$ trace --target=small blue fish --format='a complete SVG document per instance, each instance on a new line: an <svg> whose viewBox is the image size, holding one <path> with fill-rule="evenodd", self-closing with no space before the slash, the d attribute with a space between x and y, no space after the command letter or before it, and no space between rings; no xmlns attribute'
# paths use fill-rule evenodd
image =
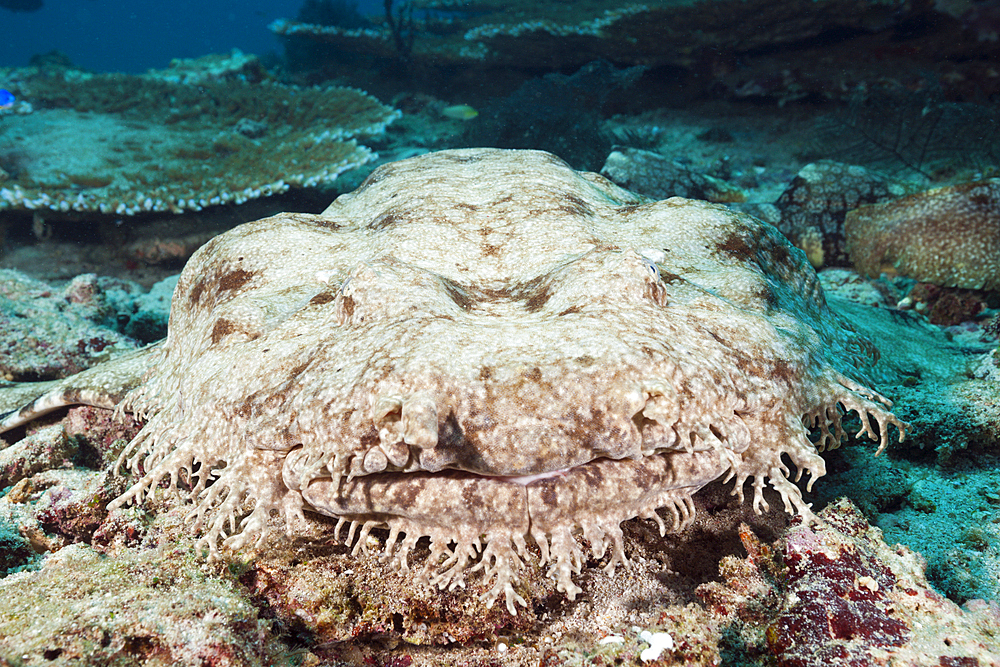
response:
<svg viewBox="0 0 1000 667"><path fill-rule="evenodd" d="M14 103L16 98L12 93L5 89L0 88L0 109L10 108Z"/></svg>

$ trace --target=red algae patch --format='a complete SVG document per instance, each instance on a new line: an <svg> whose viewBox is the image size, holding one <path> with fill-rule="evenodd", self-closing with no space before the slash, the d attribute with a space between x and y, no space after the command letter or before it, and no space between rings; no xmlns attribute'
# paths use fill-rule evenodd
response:
<svg viewBox="0 0 1000 667"><path fill-rule="evenodd" d="M796 520L780 539L770 544L760 541L745 525L740 533L749 556L744 559L725 557L720 568L725 583L708 583L699 587L699 594L710 608L733 620L732 634L749 640L745 650L763 652L779 667L865 667L872 664L933 666L944 665L973 665L984 667L1000 665L1000 611L993 602L971 601L962 608L931 589L926 579L924 559L900 545L891 548L883 541L881 529L871 527L853 503L842 497L819 513L821 523L811 526Z"/></svg>

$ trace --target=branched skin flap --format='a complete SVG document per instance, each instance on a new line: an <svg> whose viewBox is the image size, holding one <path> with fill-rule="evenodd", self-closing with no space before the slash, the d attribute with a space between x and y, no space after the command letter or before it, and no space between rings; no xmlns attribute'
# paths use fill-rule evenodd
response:
<svg viewBox="0 0 1000 667"><path fill-rule="evenodd" d="M718 477L732 478L738 495L751 480L753 505L762 512L764 483L778 490L787 511L809 514L781 456L815 479L826 472L816 450L840 444L844 413L857 411L868 435L886 445L892 424L903 432L887 401L858 382L874 359L873 347L842 326L827 308L815 274L803 255L767 224L718 206L676 198L652 203L542 152L469 149L430 154L383 166L320 215L285 214L243 225L210 241L187 264L174 295L168 339L153 355L146 378L119 407L149 420L122 456L122 463L144 475L114 506L141 501L165 477L188 497L209 550L244 548L268 537L268 517L277 509L290 531L313 511L341 519L359 550L372 527L388 526L387 550L403 572L418 539L430 537L432 554L415 575L440 588L463 586L470 570L485 571L487 605L502 597L512 614L524 600L517 587L533 542L559 589L572 599L580 590L573 580L586 558L578 534L610 568L626 564L620 523L636 516L655 519L663 531L682 528L693 516L692 494Z"/></svg>

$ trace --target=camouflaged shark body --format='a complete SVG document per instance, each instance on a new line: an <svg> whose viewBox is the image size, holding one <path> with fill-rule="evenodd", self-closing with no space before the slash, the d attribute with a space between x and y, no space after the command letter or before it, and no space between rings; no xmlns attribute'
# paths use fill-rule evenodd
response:
<svg viewBox="0 0 1000 667"><path fill-rule="evenodd" d="M514 613L520 572L534 542L559 589L572 599L580 590L573 580L586 556L578 536L611 568L626 562L619 523L639 515L678 530L693 516L692 494L723 475L735 480L737 494L752 479L754 507L766 509L761 490L768 481L791 511L809 514L785 461L816 478L826 471L817 451L840 444L843 414L856 410L866 434L886 446L890 423L903 431L885 399L859 383L878 353L831 313L808 260L771 226L716 205L677 198L652 203L542 152L469 149L429 154L378 168L355 192L340 197L321 215L283 214L237 227L206 244L188 262L175 291L166 343L118 363L117 380L97 369L5 419L7 428L88 390L97 403L133 413L147 422L121 459L142 476L112 507L140 501L166 477L189 498L206 546L239 549L269 536L277 514L291 527L314 511L342 520L361 549L372 527L389 527L386 549L404 573L417 540L430 537L430 556L416 575L440 587L464 585L469 569L485 569L488 605L501 595Z"/></svg>

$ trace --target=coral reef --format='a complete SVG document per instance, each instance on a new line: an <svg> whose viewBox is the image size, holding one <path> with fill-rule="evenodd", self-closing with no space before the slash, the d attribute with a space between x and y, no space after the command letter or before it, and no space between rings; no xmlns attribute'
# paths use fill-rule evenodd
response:
<svg viewBox="0 0 1000 667"><path fill-rule="evenodd" d="M987 290L1000 289L1000 227L996 224L1000 211L1000 178L937 188L880 204L862 206L849 212L845 220L846 251L860 274L876 277L883 273L897 274L944 287Z"/></svg>
<svg viewBox="0 0 1000 667"><path fill-rule="evenodd" d="M877 664L898 665L998 665L1000 610L995 604L979 600L963 609L929 588L920 556L902 547L891 548L848 500L839 500L822 511L823 524L794 526L775 544L762 543L745 525L740 532L749 557L742 559L725 557L720 568L726 582L705 584L698 591L708 606L733 621L732 636L751 639L741 650L767 652L778 667L821 667L833 664L849 667Z"/></svg>
<svg viewBox="0 0 1000 667"><path fill-rule="evenodd" d="M632 565L611 575L602 569L605 559L585 558L579 581L586 592L567 602L538 565L527 563L519 591L530 604L512 617L502 604L486 610L475 600L485 589L473 576L467 589L432 591L398 570L380 552L388 533L374 528L358 554L336 541L334 521L313 520L303 539L276 541L212 564L196 558L183 501L164 493L139 506L107 511L105 500L120 491L123 479L108 475L120 450L140 425L112 421L110 410L83 406L26 424L27 440L42 448L50 436L68 449L0 493L0 567L4 558L20 573L0 579L0 596L19 596L17 606L0 606L0 659L11 662L148 664L159 659L182 665L222 664L547 665L657 664L675 666L733 664L811 664L799 641L814 649L816 656L890 651L889 665L996 664L998 611L994 599L998 557L996 444L997 380L969 379L966 368L975 351L910 313L852 305L830 296L833 310L881 345L882 359L869 373L885 371L900 414L914 422L905 444L874 460L867 448L850 445L825 454L829 475L807 499L817 507L848 492L885 533L866 526L856 510L840 502L818 513L824 524L787 528L788 516L776 511L757 516L716 482L692 498L699 511L684 531L661 538L654 519L635 519L622 524L624 550ZM857 613L860 593L874 605L872 617L906 622L906 643L889 647ZM823 615L805 599L847 609L844 623L822 625ZM430 553L424 541L412 557L419 562ZM926 573L921 558L898 543L919 547L927 562ZM80 582L99 582L100 594L81 587ZM781 504L777 494L764 490L768 503ZM214 632L200 632L208 619ZM83 628L96 628L97 642Z"/></svg>
<svg viewBox="0 0 1000 667"><path fill-rule="evenodd" d="M372 151L356 143L356 138L379 133L399 115L363 92L348 88L295 88L267 82L252 84L231 73L233 65L225 61L215 73L204 60L196 68L178 64L166 73L138 76L35 69L3 70L3 79L11 90L34 105L34 113L7 117L0 130L0 166L9 177L0 184L0 209L42 210L47 218L94 212L124 216L154 211L178 212L269 196L296 187L312 187L333 182L339 174L372 160ZM197 86L174 82L178 79L197 82Z"/></svg>
<svg viewBox="0 0 1000 667"><path fill-rule="evenodd" d="M390 635L413 645L433 646L464 645L497 641L499 637L527 633L538 623L540 614L531 609L523 609L515 616L502 604L485 610L473 600L478 590L439 591L425 586L414 586L411 579L392 571L382 554L376 552L352 554L348 548L311 547L305 560L301 549L278 548L268 550L266 557L240 560L240 580L254 596L263 601L283 626L308 632L318 644L353 641L371 641ZM524 597L534 603L553 595L555 584L535 568L521 588Z"/></svg>
<svg viewBox="0 0 1000 667"><path fill-rule="evenodd" d="M894 309L902 298L902 293L889 283L869 281L850 269L829 267L819 272L819 277L824 290L828 298L834 297L878 308Z"/></svg>
<svg viewBox="0 0 1000 667"><path fill-rule="evenodd" d="M440 65L482 62L499 65L568 69L601 58L624 64L692 64L702 46L718 47L721 42L738 51L807 39L835 26L859 28L880 27L891 21L896 2L859 3L846 0L827 0L808 13L792 2L779 7L761 2L726 2L725 10L700 2L680 6L668 0L629 5L598 0L582 2L491 2L455 3L425 0L410 3L417 16L423 10L443 10L414 21L419 34L414 40L412 54L415 59L436 59ZM371 28L326 26L282 19L271 24L271 30L280 35L298 35L334 44L346 52L397 55L389 24ZM727 12L725 25L707 23L710 15Z"/></svg>
<svg viewBox="0 0 1000 667"><path fill-rule="evenodd" d="M296 24L331 27L332 26L345 30L353 30L373 27L371 23L357 11L357 3L349 0L305 0L296 15ZM291 70L304 70L321 66L324 62L336 57L336 49L332 45L314 40L297 39L293 35L284 37L286 59Z"/></svg>
<svg viewBox="0 0 1000 667"><path fill-rule="evenodd" d="M0 488L11 486L44 470L59 467L73 458L77 452L77 443L68 438L64 428L58 424L41 429L0 451Z"/></svg>
<svg viewBox="0 0 1000 667"><path fill-rule="evenodd" d="M632 90L643 70L640 66L619 70L606 61L595 61L585 65L571 75L552 73L527 81L509 96L491 102L484 107L478 119L465 134L467 145L505 148L546 150L557 155L576 169L597 171L609 153L613 138L602 126L601 119L608 101Z"/></svg>
<svg viewBox="0 0 1000 667"><path fill-rule="evenodd" d="M69 381L3 420L5 430L79 397L81 386L120 387L97 404L118 403L122 384L137 387L118 408L148 420L122 456L141 477L111 508L145 498L165 476L178 491L188 479L202 542L216 556L220 542L234 551L267 540L276 511L291 532L307 524L303 509L339 519L357 553L368 549L371 529L389 525L385 550L404 573L421 536L431 537L431 549L416 578L451 589L465 585L469 566L486 572L477 582L488 605L502 595L511 614L523 599L527 540L534 542L558 590L571 598L582 591L573 580L586 556L572 534L579 529L608 570L627 563L619 523L638 515L678 529L692 519L692 493L719 477L735 478L737 495L751 479L754 510L768 508L762 491L768 481L788 510L810 515L783 457L814 479L825 472L817 450L836 447L845 436L842 411L858 412L862 434L888 445L891 425L903 431L884 398L858 384L878 356L870 342L848 330L827 310L814 271L775 229L720 207L677 198L649 204L596 175L578 173L543 152L473 149L435 153L384 166L318 216L287 214L244 225L209 242L189 261L175 291L168 339L163 346L126 358L127 372L109 364L110 383L98 374Z"/></svg>
<svg viewBox="0 0 1000 667"><path fill-rule="evenodd" d="M436 0L415 0L396 5L406 10L403 17L371 17L372 25L329 25L281 19L271 24L271 30L294 42L318 42L329 47L329 60L322 65L346 77L360 60L392 76L399 74L399 62L407 63L406 71L422 70L447 77L473 91L480 85L483 72L504 76L516 69L536 77L539 72L570 71L598 58L621 66L642 65L659 69L655 87L670 79L683 79L686 87L742 99L763 100L780 103L850 98L857 93L892 88L921 91L936 85L967 99L997 92L996 44L969 39L959 22L942 14L938 8L890 0L871 2L848 0L770 3L765 1L703 0L683 3L661 0L632 4L599 0L575 2L541 1L453 3ZM877 53L877 57L857 58L858 52Z"/></svg>
<svg viewBox="0 0 1000 667"><path fill-rule="evenodd" d="M11 524L0 517L0 578L19 567L26 565L33 557L34 553L29 544L14 528Z"/></svg>
<svg viewBox="0 0 1000 667"><path fill-rule="evenodd" d="M161 70L150 70L145 77L187 85L198 85L209 82L238 81L250 83L259 83L269 78L259 58L252 54L246 54L238 49L234 49L228 54L212 54L190 59L172 59L168 68Z"/></svg>
<svg viewBox="0 0 1000 667"><path fill-rule="evenodd" d="M280 656L270 655L264 637L267 624L231 582L207 576L189 550L173 548L130 550L108 559L87 545L69 545L46 559L42 570L9 576L0 582L4 603L0 612L0 661L10 664L168 664L194 667L207 664L243 666L270 664Z"/></svg>
<svg viewBox="0 0 1000 667"><path fill-rule="evenodd" d="M115 279L84 275L76 279L59 292L54 292L48 284L31 280L13 271L0 269L0 381L35 381L64 377L78 372L108 358L112 353L138 348L138 342L119 332L115 326L120 309L141 291L137 285Z"/></svg>
<svg viewBox="0 0 1000 667"><path fill-rule="evenodd" d="M1000 667L1000 433L999 292L918 282L893 268L869 279L847 268L846 212L932 187L996 177L1000 147L997 0L655 1L644 7L598 0L386 0L386 17L358 17L352 0L307 0L285 43L286 59L231 53L181 61L138 78L87 76L56 51L31 58L36 70L10 70L15 103L0 98L0 190L38 179L121 204L84 174L125 174L131 163L213 171L235 144L275 147L282 131L321 133L340 124L292 107L316 91L272 82L356 85L404 112L388 132L346 137L382 154L325 186L199 211L201 193L162 213L134 207L57 211L0 203L1 262L51 284L0 275L0 370L20 383L0 386L0 665L542 666ZM511 165L462 155L443 166L435 155L385 168L321 216L333 196L359 186L376 165L443 148L484 143L551 150L574 166L595 169L636 196L527 153ZM945 205L928 227L959 240L939 257L946 271L994 263L990 222ZM166 307L179 282L169 342L120 357L115 352L166 335ZM56 142L88 113L114 129ZM174 162L161 157L184 140L210 151ZM904 225L884 238L918 252L921 238ZM901 421L907 438L873 457L872 433L894 440ZM284 175L249 158L238 163L271 184ZM665 197L708 199L772 223L774 228L719 207ZM205 242L183 277L140 291L179 268ZM296 211L253 223L213 242L216 233L282 211ZM98 351L91 338L133 338ZM262 113L243 92L266 92ZM962 227L978 230L983 261Z"/></svg>

